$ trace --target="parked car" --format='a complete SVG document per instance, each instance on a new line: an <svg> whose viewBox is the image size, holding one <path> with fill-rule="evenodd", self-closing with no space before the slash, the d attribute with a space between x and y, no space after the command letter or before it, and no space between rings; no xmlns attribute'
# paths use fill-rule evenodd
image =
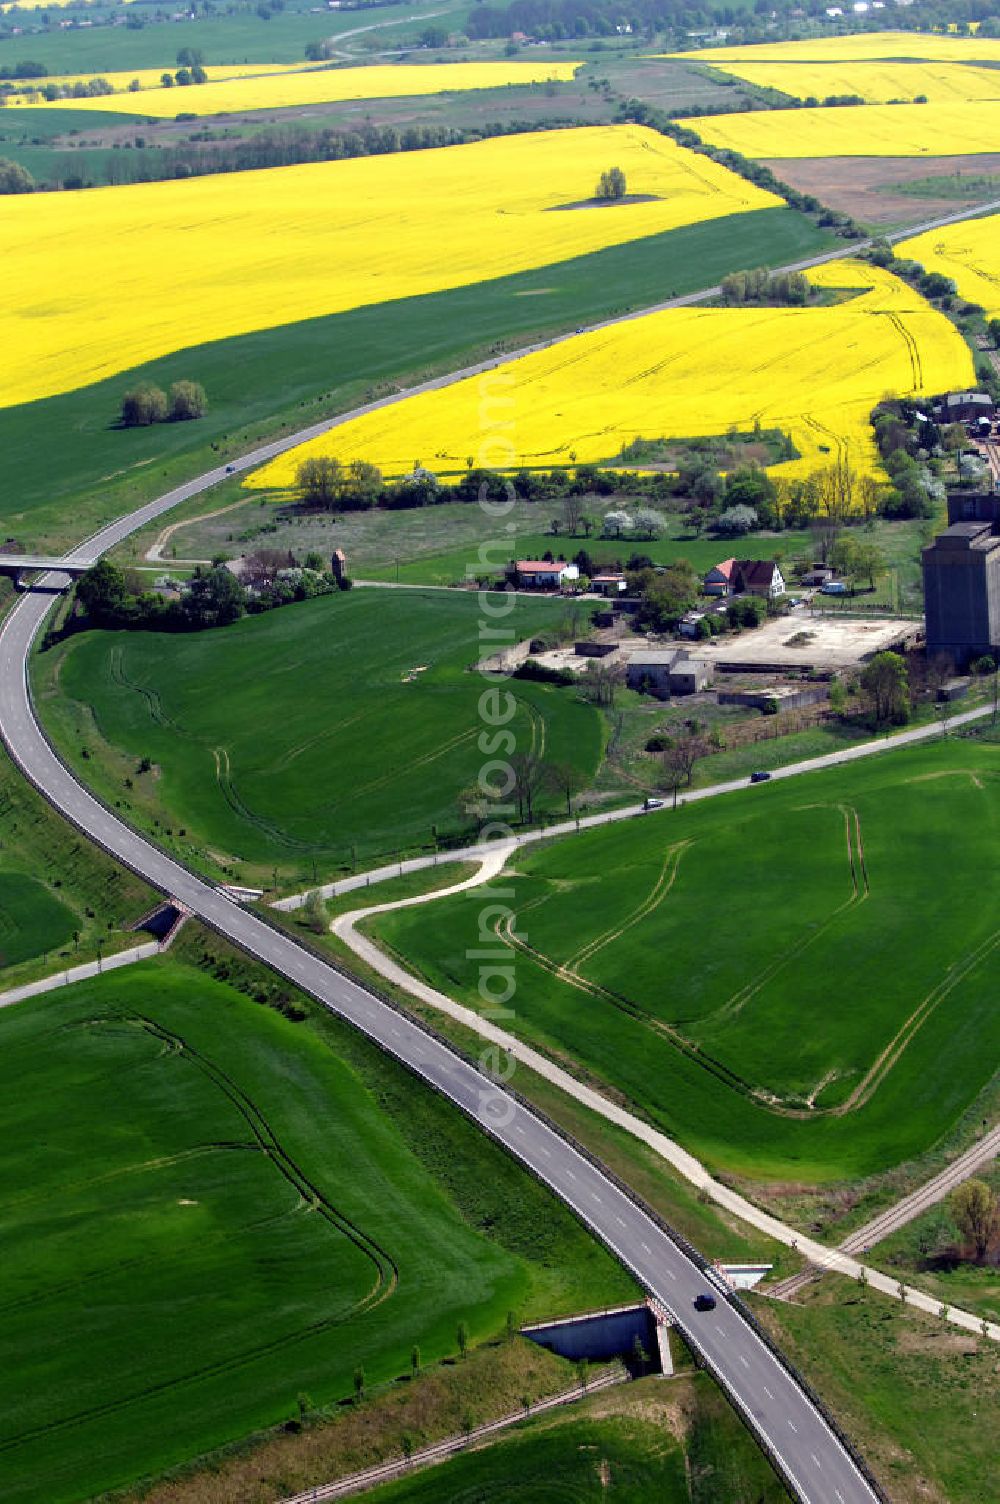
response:
<svg viewBox="0 0 1000 1504"><path fill-rule="evenodd" d="M693 1303L696 1311L703 1312L711 1311L716 1308L717 1302L715 1296L706 1292L701 1292L695 1299Z"/></svg>
<svg viewBox="0 0 1000 1504"><path fill-rule="evenodd" d="M644 800L643 807L644 812L663 808L665 807L665 801L658 798L648 797Z"/></svg>
<svg viewBox="0 0 1000 1504"><path fill-rule="evenodd" d="M760 783L771 780L771 773L764 770L756 770L751 773L749 781L753 784Z"/></svg>
<svg viewBox="0 0 1000 1504"><path fill-rule="evenodd" d="M841 596L847 594L847 587L845 583L841 581L829 581L821 586L821 593L830 596Z"/></svg>

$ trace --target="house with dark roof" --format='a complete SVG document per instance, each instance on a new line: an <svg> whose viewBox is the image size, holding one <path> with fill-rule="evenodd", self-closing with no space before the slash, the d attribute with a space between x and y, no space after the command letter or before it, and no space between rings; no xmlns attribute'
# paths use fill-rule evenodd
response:
<svg viewBox="0 0 1000 1504"><path fill-rule="evenodd" d="M738 560L736 566L737 588L739 592L771 599L785 593L785 583L777 562L773 560Z"/></svg>

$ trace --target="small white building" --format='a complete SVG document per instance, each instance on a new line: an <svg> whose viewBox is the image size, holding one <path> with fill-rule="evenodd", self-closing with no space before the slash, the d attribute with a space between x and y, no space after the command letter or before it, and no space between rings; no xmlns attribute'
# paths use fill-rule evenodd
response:
<svg viewBox="0 0 1000 1504"><path fill-rule="evenodd" d="M591 582L591 588L602 596L613 598L617 595L626 592L626 582L624 574L613 572L602 572L592 577Z"/></svg>
<svg viewBox="0 0 1000 1504"><path fill-rule="evenodd" d="M558 590L566 584L579 579L579 569L577 565L564 561L516 560L514 568L518 588Z"/></svg>

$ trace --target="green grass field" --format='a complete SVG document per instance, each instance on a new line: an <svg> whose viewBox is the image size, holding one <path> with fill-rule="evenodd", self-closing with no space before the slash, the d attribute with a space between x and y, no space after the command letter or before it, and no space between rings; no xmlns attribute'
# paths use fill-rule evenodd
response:
<svg viewBox="0 0 1000 1504"><path fill-rule="evenodd" d="M515 276L438 294L383 304L191 348L77 392L0 411L0 439L10 471L18 476L16 500L4 507L2 525L22 542L53 549L77 540L107 518L125 513L181 480L262 439L290 431L418 378L442 372L538 333L573 329L581 321L644 305L715 282L725 272L748 264L777 265L823 249L832 239L795 211L779 208L726 217ZM200 422L123 430L115 427L122 392L141 378L164 387L186 377L201 382L209 396L210 413Z"/></svg>
<svg viewBox="0 0 1000 1504"><path fill-rule="evenodd" d="M559 1054L568 1053L711 1163L764 1179L825 1181L870 1174L920 1154L949 1132L994 1073L1000 1023L995 1007L998 931L984 895L997 880L997 748L970 740L951 741L649 817L563 840L516 861L513 934L501 924L497 942L517 965L516 1030ZM418 910L372 920L377 935L451 995L475 999L467 950L481 905L472 894L441 900L430 926Z"/></svg>
<svg viewBox="0 0 1000 1504"><path fill-rule="evenodd" d="M698 1374L669 1385L649 1379L630 1391L616 1391L520 1426L486 1446L372 1491L372 1504L518 1504L605 1504L609 1498L621 1504L714 1504L779 1504L787 1495L736 1417L704 1377Z"/></svg>
<svg viewBox="0 0 1000 1504"><path fill-rule="evenodd" d="M407 28L397 23L412 12L401 2L360 18L350 10L313 15L305 5L288 6L280 15L270 14L266 19L247 8L230 15L216 13L179 27L168 19L147 20L141 29L102 26L87 30L62 31L55 28L41 35L0 37L0 65L12 64L26 56L45 65L51 74L76 73L92 75L135 68L166 67L173 64L179 46L203 51L207 65L246 62L294 62L302 59L306 44L370 22L385 28L392 23L388 35L394 39L405 35ZM456 16L463 7L449 4L441 8L448 16Z"/></svg>
<svg viewBox="0 0 1000 1504"><path fill-rule="evenodd" d="M145 964L7 1011L0 1020L3 1243L0 1301L4 1346L19 1357L0 1374L2 1496L12 1504L52 1504L91 1497L297 1413L300 1392L321 1407L351 1394L357 1364L373 1386L407 1372L414 1341L428 1364L454 1353L460 1320L477 1343L502 1329L508 1310L539 1315L628 1298L632 1286L622 1271L544 1191L453 1110L331 1018L297 1024L175 961Z"/></svg>
<svg viewBox="0 0 1000 1504"><path fill-rule="evenodd" d="M992 1504L996 1496L996 1439L1000 1418L996 1373L997 1345L949 1327L934 1318L869 1294L860 1294L854 1283L829 1275L803 1295L805 1306L754 1299L756 1314L834 1412L878 1478L892 1504L910 1504L919 1499L941 1504Z"/></svg>
<svg viewBox="0 0 1000 1504"><path fill-rule="evenodd" d="M74 913L38 879L16 872L0 870L0 979L6 968L60 946L71 939L75 924Z"/></svg>
<svg viewBox="0 0 1000 1504"><path fill-rule="evenodd" d="M136 941L124 931L154 905L155 895L139 879L114 864L58 817L13 768L5 752L0 751L0 992L43 974L96 957L100 945L105 955Z"/></svg>
<svg viewBox="0 0 1000 1504"><path fill-rule="evenodd" d="M480 625L489 625L478 595L358 590L291 606L214 631L185 635L89 632L36 659L42 714L83 777L190 860L272 881L272 868L301 885L342 866L375 865L379 856L435 841L475 831L460 817L456 796L476 779L488 755L479 749L481 677L467 671L481 656ZM591 779L601 758L603 730L602 714L568 690L511 680L518 705L511 727L522 752L532 747L550 762L570 761ZM562 609L558 602L519 600L503 622L520 639L554 623ZM155 765L144 775L136 770L143 756ZM557 808L560 796L552 793L540 806Z"/></svg>

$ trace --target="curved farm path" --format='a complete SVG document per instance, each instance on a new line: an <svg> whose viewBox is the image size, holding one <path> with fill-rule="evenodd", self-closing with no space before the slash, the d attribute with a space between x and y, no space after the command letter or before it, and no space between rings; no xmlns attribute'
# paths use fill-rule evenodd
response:
<svg viewBox="0 0 1000 1504"><path fill-rule="evenodd" d="M377 915L430 902L445 895L486 884L499 875L518 843L506 841L501 848L479 853L480 871L453 887L394 902L358 909L334 918L330 930L374 972L419 1001L452 1018L595 1113L639 1139L726 1212L802 1254L814 1268L804 1274L806 1280L817 1271L835 1272L856 1280L864 1278L870 1287L933 1315L941 1315L942 1303L915 1287L906 1286L904 1296L899 1281L860 1263L852 1255L859 1233L847 1240L850 1247L832 1249L800 1233L712 1177L703 1164L675 1141L576 1078L533 1047L412 974L357 928L363 921ZM967 1162L973 1169L995 1154L1000 1146L1000 1126L935 1180L947 1181L946 1190L973 1171L959 1169ZM952 1306L946 1310L949 1322L1000 1343L1000 1323L990 1323L969 1312ZM926 1187L898 1204L899 1226L919 1212ZM903 1216L901 1208L911 1202L918 1208ZM476 860L474 848L463 854L463 860ZM880 1224L893 1216L892 1208L877 1219Z"/></svg>

